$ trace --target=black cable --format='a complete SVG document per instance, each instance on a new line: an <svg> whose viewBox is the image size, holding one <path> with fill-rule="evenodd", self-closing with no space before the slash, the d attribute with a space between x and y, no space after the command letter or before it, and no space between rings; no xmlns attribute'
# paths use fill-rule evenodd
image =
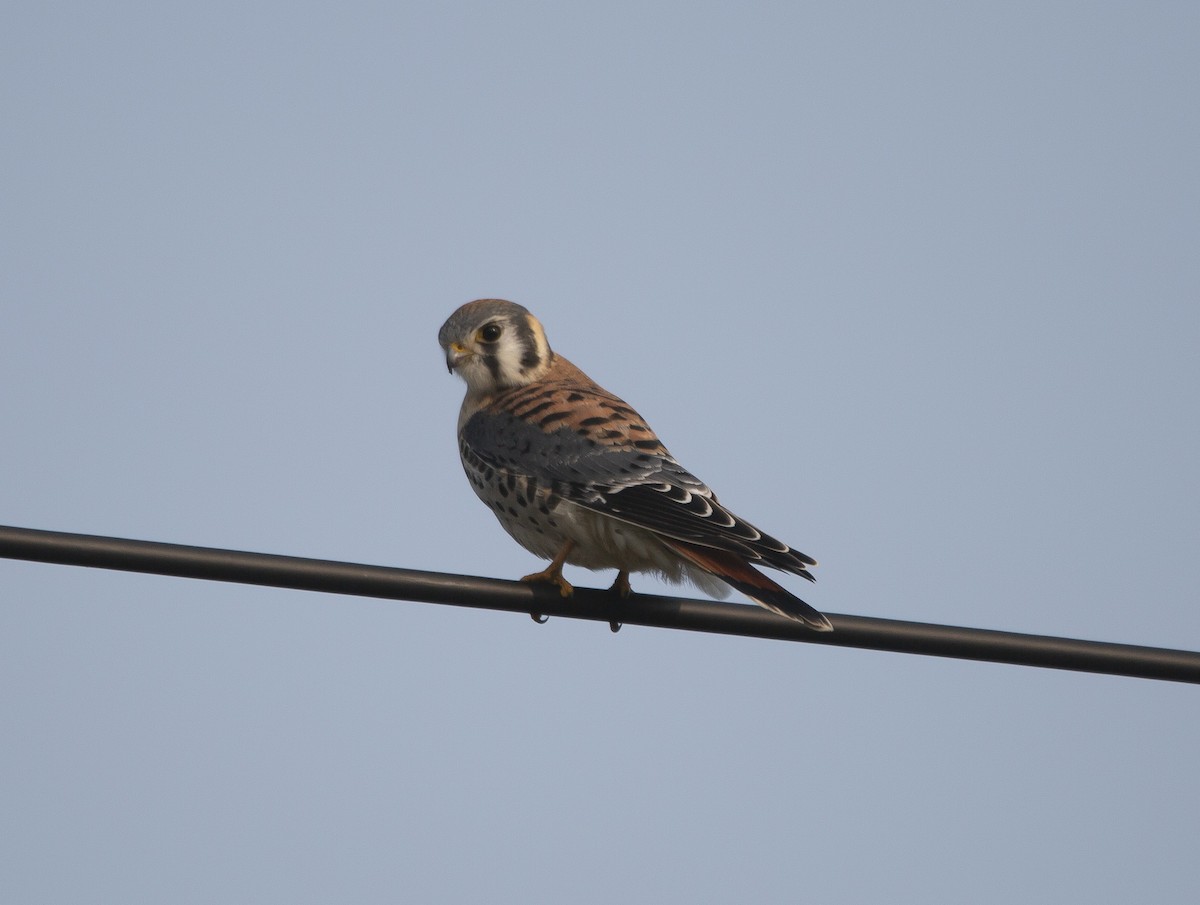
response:
<svg viewBox="0 0 1200 905"><path fill-rule="evenodd" d="M820 634L758 607L639 594L624 602L612 592L578 588L573 598L563 599L555 589L509 581L285 556L0 526L0 557L388 599L407 600L638 625L1035 666L1200 684L1200 653L1194 652L863 617L828 615L835 631Z"/></svg>

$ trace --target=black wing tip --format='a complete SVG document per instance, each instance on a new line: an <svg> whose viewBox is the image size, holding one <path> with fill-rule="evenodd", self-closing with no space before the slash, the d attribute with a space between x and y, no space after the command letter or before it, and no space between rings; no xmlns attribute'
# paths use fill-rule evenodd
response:
<svg viewBox="0 0 1200 905"><path fill-rule="evenodd" d="M787 609L780 607L768 606L756 600L760 604L784 617L800 623L810 630L825 633L833 632L834 628L826 616L810 606L794 598L804 609L802 610L793 605Z"/></svg>
<svg viewBox="0 0 1200 905"><path fill-rule="evenodd" d="M799 598L782 588L774 591L740 582L736 582L725 576L721 576L723 580L730 584L760 606L785 618L801 623L808 629L819 632L832 632L834 628L826 616Z"/></svg>
<svg viewBox="0 0 1200 905"><path fill-rule="evenodd" d="M800 623L812 631L833 632L833 626L823 614L754 568L752 564L739 559L736 555L719 551L714 552L701 545L667 541L667 545L689 562L717 578L771 612Z"/></svg>
<svg viewBox="0 0 1200 905"><path fill-rule="evenodd" d="M834 632L834 627L825 615L815 611L819 619L814 619L810 618L801 620L806 626L815 631L825 633Z"/></svg>

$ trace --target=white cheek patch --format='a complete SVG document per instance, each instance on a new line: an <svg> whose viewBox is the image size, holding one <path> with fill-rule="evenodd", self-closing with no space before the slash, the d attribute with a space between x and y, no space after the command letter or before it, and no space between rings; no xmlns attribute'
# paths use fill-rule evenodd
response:
<svg viewBox="0 0 1200 905"><path fill-rule="evenodd" d="M522 364L523 350L516 336L506 332L497 345L494 351L495 358L499 365L499 382L508 385L522 383Z"/></svg>
<svg viewBox="0 0 1200 905"><path fill-rule="evenodd" d="M493 388L493 379L485 363L477 356L473 356L459 364L456 370L459 375L466 383L470 391L477 392L485 392Z"/></svg>

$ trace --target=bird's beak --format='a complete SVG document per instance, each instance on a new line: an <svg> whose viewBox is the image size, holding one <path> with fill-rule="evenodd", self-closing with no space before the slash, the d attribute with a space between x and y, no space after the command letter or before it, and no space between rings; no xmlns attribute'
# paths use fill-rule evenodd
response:
<svg viewBox="0 0 1200 905"><path fill-rule="evenodd" d="M469 355L468 350L460 343L455 342L448 345L445 350L447 367L449 373L453 373L460 362Z"/></svg>

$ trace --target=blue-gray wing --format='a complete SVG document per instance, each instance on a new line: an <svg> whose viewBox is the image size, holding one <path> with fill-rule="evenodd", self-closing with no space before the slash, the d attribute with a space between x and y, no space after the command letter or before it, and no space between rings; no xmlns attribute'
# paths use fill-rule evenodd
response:
<svg viewBox="0 0 1200 905"><path fill-rule="evenodd" d="M719 503L709 487L675 461L635 412L620 404L627 415L577 417L565 405L537 408L535 415L483 409L466 421L460 435L464 456L473 456L488 468L529 477L558 496L596 512L673 539L733 553L749 560L812 578L807 569L816 562L732 514ZM576 406L583 415L596 409Z"/></svg>

